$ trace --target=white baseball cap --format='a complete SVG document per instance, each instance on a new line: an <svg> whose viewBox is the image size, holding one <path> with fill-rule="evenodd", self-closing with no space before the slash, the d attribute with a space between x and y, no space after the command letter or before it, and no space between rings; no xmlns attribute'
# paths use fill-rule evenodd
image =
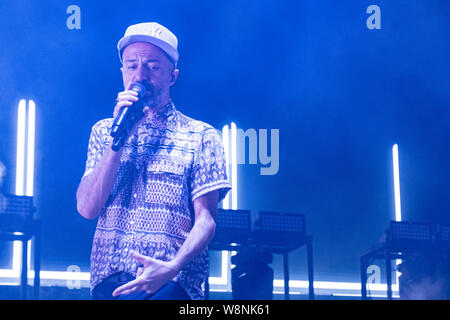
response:
<svg viewBox="0 0 450 320"><path fill-rule="evenodd" d="M120 60L122 63L122 54L125 47L132 43L139 42L146 42L154 45L160 48L167 54L176 67L179 57L177 49L178 41L175 35L167 28L155 22L148 22L146 23L141 23L129 26L126 30L124 36L119 41L117 45Z"/></svg>

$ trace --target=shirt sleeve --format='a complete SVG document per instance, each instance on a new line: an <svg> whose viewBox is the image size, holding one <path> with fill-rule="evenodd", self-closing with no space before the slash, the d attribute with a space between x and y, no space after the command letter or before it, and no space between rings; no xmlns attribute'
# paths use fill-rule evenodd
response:
<svg viewBox="0 0 450 320"><path fill-rule="evenodd" d="M214 190L219 190L219 202L224 199L226 195L231 188L228 178L226 161L224 149L222 141L216 129L210 127L203 132L201 141L196 149L194 157L194 162L190 178L191 194L192 201L199 197L208 193Z"/></svg>
<svg viewBox="0 0 450 320"><path fill-rule="evenodd" d="M88 147L86 164L84 173L83 178L90 174L93 170L98 164L109 143L108 135L108 128L105 121L98 121L92 128L89 140Z"/></svg>

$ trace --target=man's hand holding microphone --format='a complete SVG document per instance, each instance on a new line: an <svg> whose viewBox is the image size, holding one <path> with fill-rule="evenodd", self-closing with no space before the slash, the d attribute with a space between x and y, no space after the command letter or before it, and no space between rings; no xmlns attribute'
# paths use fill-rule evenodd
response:
<svg viewBox="0 0 450 320"><path fill-rule="evenodd" d="M113 138L112 146L112 150L116 152L120 150L129 136L134 133L134 131L145 117L150 114L150 109L148 106L144 106L144 97L147 91L143 83L130 81L125 91L119 92L116 100L116 104L113 115L114 119L110 134Z"/></svg>

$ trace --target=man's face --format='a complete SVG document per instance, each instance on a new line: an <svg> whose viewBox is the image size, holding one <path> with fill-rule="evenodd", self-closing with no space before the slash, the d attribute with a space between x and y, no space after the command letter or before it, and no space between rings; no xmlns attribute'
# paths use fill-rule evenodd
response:
<svg viewBox="0 0 450 320"><path fill-rule="evenodd" d="M141 82L147 89L145 97L145 105L154 108L168 102L169 96L169 89L173 84L177 78L179 70L175 69L173 64L166 54L159 48L151 44L144 42L137 42L129 45L124 49L122 57L123 65L121 69L123 78L124 87L126 90L131 82Z"/></svg>

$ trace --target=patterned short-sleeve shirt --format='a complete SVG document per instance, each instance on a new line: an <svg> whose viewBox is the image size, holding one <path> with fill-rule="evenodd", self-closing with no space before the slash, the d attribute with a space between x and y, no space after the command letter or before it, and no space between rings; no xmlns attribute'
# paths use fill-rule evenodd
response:
<svg viewBox="0 0 450 320"><path fill-rule="evenodd" d="M158 115L147 119L137 128L137 132L126 141L118 173L110 195L99 216L93 242L91 256L91 290L105 278L117 272L124 271L135 276L138 266L137 262L130 257L130 251L136 251L141 254L165 261L172 260L179 249L183 244L194 223L193 200L213 190L219 190L219 201L223 199L231 188L227 175L223 145L218 131L208 124L195 120L184 115L176 109L173 103L169 103ZM204 251L183 267L173 280L178 282L192 299L204 299L202 287L208 273L208 259L207 250ZM111 142L110 131L114 119L104 119L94 125L91 132L88 148L88 153L84 177L90 174L99 162L105 150Z"/></svg>

